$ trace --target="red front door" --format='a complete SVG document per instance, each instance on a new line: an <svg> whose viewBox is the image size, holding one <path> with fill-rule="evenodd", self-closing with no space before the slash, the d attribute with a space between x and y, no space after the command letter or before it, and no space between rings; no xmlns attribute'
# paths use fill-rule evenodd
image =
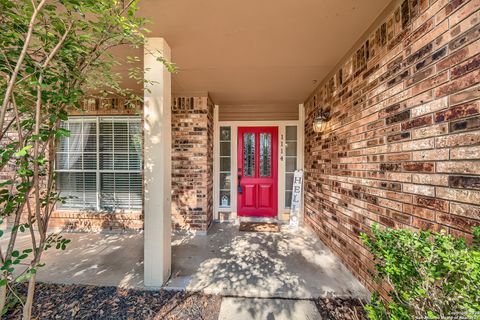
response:
<svg viewBox="0 0 480 320"><path fill-rule="evenodd" d="M238 158L237 162L238 166L237 175L238 180L237 193L238 216L261 217L276 217L277 215L278 154L278 127L238 127Z"/></svg>

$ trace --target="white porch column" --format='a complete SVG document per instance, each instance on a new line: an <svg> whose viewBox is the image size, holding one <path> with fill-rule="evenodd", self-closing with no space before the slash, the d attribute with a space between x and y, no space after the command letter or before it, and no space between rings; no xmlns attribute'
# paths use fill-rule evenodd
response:
<svg viewBox="0 0 480 320"><path fill-rule="evenodd" d="M165 283L171 272L171 75L161 63L151 53L157 54L161 53L165 59L170 60L171 56L171 51L164 38L148 38L144 50L144 61L145 79L156 82L146 87L151 91L145 90L144 97L144 236L144 282L146 286L159 287Z"/></svg>

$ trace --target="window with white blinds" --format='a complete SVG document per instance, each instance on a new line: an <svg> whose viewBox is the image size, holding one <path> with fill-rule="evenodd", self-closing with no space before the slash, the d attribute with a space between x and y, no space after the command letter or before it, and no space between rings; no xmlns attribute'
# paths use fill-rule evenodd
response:
<svg viewBox="0 0 480 320"><path fill-rule="evenodd" d="M66 198L66 202L58 205L59 209L92 210L99 211L140 210L142 206L142 145L141 122L139 117L73 117L61 125L70 132L70 136L61 139L57 154L56 164L57 178L57 187L62 196Z"/></svg>

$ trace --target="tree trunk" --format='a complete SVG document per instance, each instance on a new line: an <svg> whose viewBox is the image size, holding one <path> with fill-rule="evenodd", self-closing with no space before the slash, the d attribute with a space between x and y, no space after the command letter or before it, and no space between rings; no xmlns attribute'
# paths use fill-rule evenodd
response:
<svg viewBox="0 0 480 320"><path fill-rule="evenodd" d="M31 318L32 308L35 289L36 279L36 273L34 273L30 279L29 278L27 297L24 305L23 310L22 320L30 320Z"/></svg>

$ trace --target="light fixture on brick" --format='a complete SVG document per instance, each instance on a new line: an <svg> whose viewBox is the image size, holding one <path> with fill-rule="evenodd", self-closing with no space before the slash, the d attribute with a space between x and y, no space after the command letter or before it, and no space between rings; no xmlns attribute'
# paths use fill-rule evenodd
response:
<svg viewBox="0 0 480 320"><path fill-rule="evenodd" d="M320 108L315 112L315 117L313 123L313 130L318 133L319 133L325 130L326 124L330 118L330 112L327 110L322 109L324 108Z"/></svg>

